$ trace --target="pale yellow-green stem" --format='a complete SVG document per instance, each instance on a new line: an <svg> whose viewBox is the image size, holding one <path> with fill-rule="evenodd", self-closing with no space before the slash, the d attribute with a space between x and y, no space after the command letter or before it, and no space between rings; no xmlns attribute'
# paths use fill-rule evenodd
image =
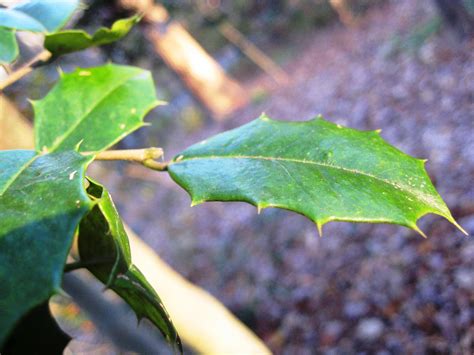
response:
<svg viewBox="0 0 474 355"><path fill-rule="evenodd" d="M119 150L109 150L97 153L89 152L84 152L83 155L90 155L95 154L95 160L108 161L128 161L137 162L151 169L159 171L163 171L167 169L168 163L155 161L163 156L163 148L150 147L150 148L139 149Z"/></svg>

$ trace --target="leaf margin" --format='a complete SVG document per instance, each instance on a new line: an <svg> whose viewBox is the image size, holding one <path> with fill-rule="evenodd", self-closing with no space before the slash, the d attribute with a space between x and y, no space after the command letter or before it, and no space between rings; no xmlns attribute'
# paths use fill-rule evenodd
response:
<svg viewBox="0 0 474 355"><path fill-rule="evenodd" d="M417 217L413 223L409 224L403 224L384 219L358 219L352 218L330 217L320 220L311 217L303 212L279 203L262 203L247 197L240 196L236 198L231 197L227 198L209 198L203 197L197 198L190 185L180 178L173 168L177 164L188 162L193 159L193 152L189 157L189 152L199 148L201 144L208 144L209 141L223 137L239 130L256 122L262 122L274 124L316 124L320 122L331 125L340 129L344 129L365 134L369 137L376 138L405 157L413 159L419 164L431 185L432 185L425 168L427 160L415 158L405 153L387 142L380 136L381 130L361 131L352 128L344 127L326 120L320 115L310 120L304 121L288 121L271 119L264 112L258 118L246 124L230 130L223 132L190 146L171 160L168 165L168 171L172 179L186 191L191 199L191 207L198 205L204 202L219 201L230 202L234 201L245 202L255 206L258 213L267 208L274 207L288 210L302 215L310 219L316 224L319 233L322 237L322 228L324 224L334 221L341 222L370 223L383 223L400 225L414 230L422 236L426 238L425 233L418 227L416 222L425 215L432 213L443 217L459 229L463 233L467 235L467 233L457 222L433 185L433 188L442 203L439 211L429 211ZM207 159L204 154L202 159ZM445 211L440 211L445 208ZM201 159L200 157L195 159Z"/></svg>

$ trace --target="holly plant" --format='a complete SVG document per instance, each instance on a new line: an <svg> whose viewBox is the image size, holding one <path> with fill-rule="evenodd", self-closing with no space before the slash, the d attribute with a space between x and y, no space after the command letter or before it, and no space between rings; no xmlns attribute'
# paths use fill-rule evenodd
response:
<svg viewBox="0 0 474 355"><path fill-rule="evenodd" d="M259 211L269 207L278 207L299 213L313 220L321 234L324 223L335 221L397 224L425 234L417 227L417 220L428 213L439 214L463 231L456 222L426 173L425 161L411 157L384 141L379 131L360 131L332 123L320 116L308 121L291 121L276 120L264 115L238 128L222 133L191 146L169 161L162 161L163 151L159 148L132 150L107 150L126 136L145 125L143 120L149 111L160 105L151 73L136 67L107 64L99 67L79 68L69 73L61 73L57 83L43 99L31 102L34 110L35 150L0 150L0 344L6 352L17 333L22 331L25 321L32 325L39 316L48 317L47 303L51 296L60 292L63 273L81 267L87 268L95 277L125 300L140 318L149 318L176 351L182 351L179 336L161 300L132 260L126 231L107 188L86 173L89 164L95 160L126 160L138 162L151 169L166 173L190 195L193 206L208 201L243 201L255 205ZM18 55L15 31L32 31L45 33L44 49L40 65L48 64L60 55L117 40L126 35L140 17L119 20L110 29L102 28L92 35L80 30L61 30L78 5L76 0L31 0L6 8L0 8L0 61L12 62ZM14 72L0 85L2 89L28 72L31 68ZM76 260L68 261L74 238L78 238Z"/></svg>

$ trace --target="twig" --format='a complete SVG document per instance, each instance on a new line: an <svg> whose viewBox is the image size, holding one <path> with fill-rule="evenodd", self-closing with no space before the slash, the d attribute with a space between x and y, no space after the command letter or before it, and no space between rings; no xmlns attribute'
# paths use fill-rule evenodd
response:
<svg viewBox="0 0 474 355"><path fill-rule="evenodd" d="M34 57L28 62L10 74L8 76L3 82L0 82L0 91L19 80L23 77L30 73L33 69L34 65L40 62L44 62L51 58L52 54L46 50L44 50Z"/></svg>
<svg viewBox="0 0 474 355"><path fill-rule="evenodd" d="M272 59L254 44L245 37L244 35L228 22L225 22L219 26L218 29L223 36L237 47L251 60L264 71L269 75L270 75L275 82L282 85L289 82L289 78L286 72Z"/></svg>
<svg viewBox="0 0 474 355"><path fill-rule="evenodd" d="M139 149L121 150L110 150L98 153L95 156L95 160L110 161L122 160L123 161L131 161L140 163L146 167L155 170L159 171L163 171L167 170L168 163L155 161L163 156L163 148L150 147L152 148ZM85 152L82 154L87 155L95 154L92 152Z"/></svg>
<svg viewBox="0 0 474 355"><path fill-rule="evenodd" d="M95 154L95 160L103 160L107 161L114 160L121 160L139 162L143 162L150 159L157 159L163 156L163 148L149 147L151 148L137 149L115 150L109 150L101 152ZM89 155L94 154L93 152L84 152L83 155Z"/></svg>

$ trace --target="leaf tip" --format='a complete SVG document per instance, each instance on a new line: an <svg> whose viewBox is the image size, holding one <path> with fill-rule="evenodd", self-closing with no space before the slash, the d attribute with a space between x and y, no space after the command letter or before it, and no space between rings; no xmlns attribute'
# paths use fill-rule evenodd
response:
<svg viewBox="0 0 474 355"><path fill-rule="evenodd" d="M448 215L450 216L446 216L447 220L454 225L457 229L461 231L464 235L469 236L469 233L456 221L452 215Z"/></svg>
<svg viewBox="0 0 474 355"><path fill-rule="evenodd" d="M145 14L143 11L142 13L138 13L131 17L131 19L134 23L135 24L141 21L145 15Z"/></svg>

